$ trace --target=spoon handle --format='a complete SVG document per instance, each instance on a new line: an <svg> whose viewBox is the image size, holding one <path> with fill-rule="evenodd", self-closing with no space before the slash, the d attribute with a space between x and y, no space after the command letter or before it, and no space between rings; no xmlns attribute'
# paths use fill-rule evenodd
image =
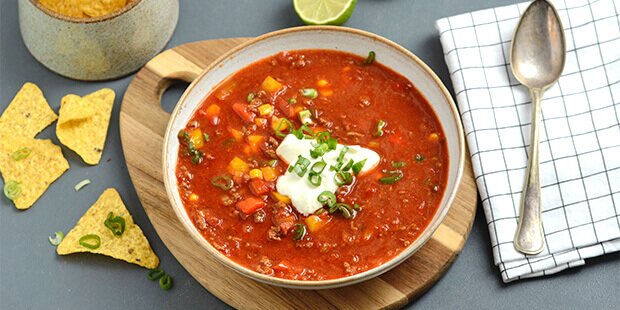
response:
<svg viewBox="0 0 620 310"><path fill-rule="evenodd" d="M541 102L544 90L540 89L531 89L532 103L531 132L531 138L527 173L524 184L524 189L522 195L518 226L515 236L514 243L515 249L526 254L537 254L543 251L544 241L542 230L540 189L539 174L539 129L541 114Z"/></svg>

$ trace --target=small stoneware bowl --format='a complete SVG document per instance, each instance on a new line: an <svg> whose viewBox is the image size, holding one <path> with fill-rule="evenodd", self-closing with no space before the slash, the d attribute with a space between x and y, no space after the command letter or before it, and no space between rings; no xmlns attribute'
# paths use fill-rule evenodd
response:
<svg viewBox="0 0 620 310"><path fill-rule="evenodd" d="M190 235L217 260L234 270L248 277L264 283L291 288L306 289L322 289L338 287L354 284L377 276L393 268L411 256L427 242L443 220L455 198L463 171L464 159L464 137L458 112L448 91L432 70L417 57L404 48L391 41L371 33L343 27L319 26L292 28L274 32L258 37L235 48L215 61L198 76L184 93L172 114L164 139L163 154L163 175L168 197L176 214ZM184 207L179 194L175 171L180 147L177 134L186 124L202 101L222 80L241 69L257 61L280 52L301 49L323 49L343 51L366 57L369 50L375 51L379 62L409 79L427 99L437 115L444 130L449 152L448 182L438 210L428 227L411 245L398 255L381 265L365 272L341 278L317 281L308 281L292 280L272 277L261 274L235 263L217 250L204 238L193 224Z"/></svg>
<svg viewBox="0 0 620 310"><path fill-rule="evenodd" d="M111 14L93 18L75 18L62 15L48 9L35 0L18 0L19 21L22 37L27 48L38 61L51 70L59 74L73 79L90 81L114 79L132 73L141 67L165 47L175 29L178 20L179 0L133 0L120 10Z"/></svg>

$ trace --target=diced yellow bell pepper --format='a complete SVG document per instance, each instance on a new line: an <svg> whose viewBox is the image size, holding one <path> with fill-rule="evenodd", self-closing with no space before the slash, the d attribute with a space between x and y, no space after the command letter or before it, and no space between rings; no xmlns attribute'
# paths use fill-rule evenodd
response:
<svg viewBox="0 0 620 310"><path fill-rule="evenodd" d="M267 76L263 82L262 81L261 88L264 90L270 92L276 92L281 89L283 85L272 77L271 76Z"/></svg>
<svg viewBox="0 0 620 310"><path fill-rule="evenodd" d="M305 220L307 226L310 232L315 232L322 228L327 222L320 217L316 215L309 215Z"/></svg>
<svg viewBox="0 0 620 310"><path fill-rule="evenodd" d="M251 169L249 173L250 178L255 179L262 179L263 177L263 171L262 173L261 169Z"/></svg>
<svg viewBox="0 0 620 310"><path fill-rule="evenodd" d="M258 152L260 149L260 143L263 141L264 137L260 135L251 135L247 137L248 143L250 147L253 152Z"/></svg>
<svg viewBox="0 0 620 310"><path fill-rule="evenodd" d="M204 138L202 133L200 129L196 129L192 131L191 131L189 135L190 140L194 147L194 148L199 149L203 147L204 145Z"/></svg>
<svg viewBox="0 0 620 310"><path fill-rule="evenodd" d="M272 116L271 122L271 126L274 131L278 130L286 132L284 131L289 128L288 123L287 124L284 120L284 118L279 118L275 116Z"/></svg>
<svg viewBox="0 0 620 310"><path fill-rule="evenodd" d="M276 169L272 167L263 167L259 169L262 171L263 178L267 181L272 181L276 179L278 175L277 174Z"/></svg>
<svg viewBox="0 0 620 310"><path fill-rule="evenodd" d="M240 131L232 128L229 129L229 130L234 139L239 142L240 141L243 139L243 132Z"/></svg>
<svg viewBox="0 0 620 310"><path fill-rule="evenodd" d="M258 107L258 111L261 116L268 116L272 114L274 110L273 106L269 104L264 104Z"/></svg>
<svg viewBox="0 0 620 310"><path fill-rule="evenodd" d="M290 204L291 202L290 198L275 191L274 190L271 194L273 197L275 199L286 204Z"/></svg>
<svg viewBox="0 0 620 310"><path fill-rule="evenodd" d="M231 174L236 175L244 174L248 172L250 170L249 166L245 161L238 157L234 157L229 163L228 166L228 170Z"/></svg>

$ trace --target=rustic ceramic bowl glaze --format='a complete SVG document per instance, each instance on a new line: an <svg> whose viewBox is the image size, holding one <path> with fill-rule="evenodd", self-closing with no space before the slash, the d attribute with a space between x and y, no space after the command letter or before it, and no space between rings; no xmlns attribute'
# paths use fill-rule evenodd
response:
<svg viewBox="0 0 620 310"><path fill-rule="evenodd" d="M261 36L239 46L216 60L195 79L182 96L171 116L164 139L163 158L164 181L169 199L174 210L189 234L203 247L220 262L243 275L264 283L291 288L306 289L325 289L355 284L377 276L393 268L408 258L425 244L444 219L455 197L462 174L464 162L464 137L458 112L448 91L431 69L412 53L395 43L379 36L363 31L341 27L319 26L292 28L274 32ZM184 207L179 194L175 171L178 157L179 145L177 133L184 128L203 99L222 81L235 72L257 61L280 52L300 49L325 49L342 51L356 54L365 57L371 50L376 52L377 61L399 73L411 81L426 98L436 113L444 130L449 151L449 170L447 186L438 210L428 227L412 244L397 256L379 266L365 272L342 278L317 281L308 281L292 280L272 277L261 274L235 263L217 250L204 238L193 224Z"/></svg>
<svg viewBox="0 0 620 310"><path fill-rule="evenodd" d="M104 80L116 78L129 74L137 70L164 48L172 35L178 20L179 0L134 0L117 12L99 17L82 19L61 15L46 8L35 0L18 0L19 21L22 37L27 48L38 61L51 70L61 75L78 80Z"/></svg>

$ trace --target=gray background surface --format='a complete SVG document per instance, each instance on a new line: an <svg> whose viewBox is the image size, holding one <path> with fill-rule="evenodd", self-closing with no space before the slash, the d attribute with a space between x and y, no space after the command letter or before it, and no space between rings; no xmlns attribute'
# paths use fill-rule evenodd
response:
<svg viewBox="0 0 620 310"><path fill-rule="evenodd" d="M117 95L102 161L98 166L88 167L72 152L62 147L71 167L30 210L19 212L2 197L0 204L0 309L93 309L198 308L220 309L228 307L200 286L173 257L156 234L138 200L128 175L120 143L118 117L121 99L132 76L115 81L100 83L76 82L56 75L44 68L27 51L19 34L16 0L0 0L0 110L4 110L23 82L32 81L41 87L54 110L58 110L62 96L68 93L83 95L103 87L110 87L116 90ZM470 237L462 253L443 278L423 296L408 306L422 309L511 308L576 309L581 308L611 309L620 305L620 255L616 254L589 260L585 266L549 277L503 284L498 270L493 264L488 233L480 206ZM147 279L145 269L99 255L72 255L60 258L46 239L49 234L58 230L68 231L104 189L114 186L120 193L137 223L142 227L161 261L161 266L174 277L174 288L168 292L161 291L158 284ZM364 29L389 38L411 50L435 70L447 86L451 87L434 23L437 18L479 9L514 3L509 0L360 0L347 26ZM290 0L181 0L180 22L168 47L199 40L230 37L253 36L281 28L300 25ZM184 88L175 87L164 96L164 104L169 111ZM73 186L86 177L94 182L77 193ZM54 125L39 134L40 138L53 137Z"/></svg>

